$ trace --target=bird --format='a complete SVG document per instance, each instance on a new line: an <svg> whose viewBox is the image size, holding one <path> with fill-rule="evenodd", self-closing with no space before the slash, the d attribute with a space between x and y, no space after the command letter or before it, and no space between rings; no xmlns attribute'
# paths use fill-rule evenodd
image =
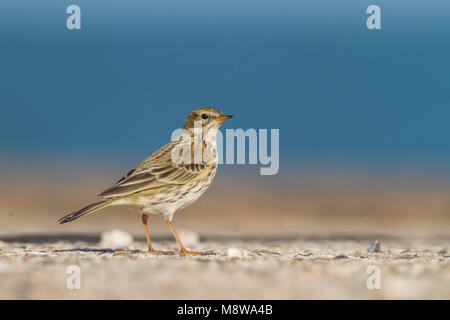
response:
<svg viewBox="0 0 450 320"><path fill-rule="evenodd" d="M210 107L201 107L192 111L187 118L179 135L171 141L152 154L136 167L123 176L117 183L99 194L99 200L59 219L60 224L67 223L107 207L117 206L126 207L137 210L141 215L141 220L145 230L149 254L162 254L166 252L154 250L151 243L148 225L148 215L162 215L180 248L179 255L199 255L203 252L189 251L183 246L172 224L173 217L175 212L195 202L208 188L213 180L216 173L218 164L217 143L217 133L224 121L234 116L225 115L218 109Z"/></svg>

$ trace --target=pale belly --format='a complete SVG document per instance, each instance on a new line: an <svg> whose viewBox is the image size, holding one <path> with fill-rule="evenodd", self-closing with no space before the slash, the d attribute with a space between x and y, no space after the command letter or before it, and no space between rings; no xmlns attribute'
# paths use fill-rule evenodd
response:
<svg viewBox="0 0 450 320"><path fill-rule="evenodd" d="M204 183L199 184L197 183L191 183L184 185L169 186L160 192L157 193L150 196L140 196L132 199L121 199L114 203L114 205L122 206L126 206L134 209L138 209L139 212L152 215L160 215L167 219L172 220L174 213L178 210L186 207L198 200L202 194L206 191L213 179L214 175L213 175Z"/></svg>

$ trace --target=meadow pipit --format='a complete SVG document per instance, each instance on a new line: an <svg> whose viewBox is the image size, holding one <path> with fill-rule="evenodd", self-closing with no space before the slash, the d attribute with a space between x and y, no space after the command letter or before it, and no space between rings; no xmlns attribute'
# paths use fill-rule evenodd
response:
<svg viewBox="0 0 450 320"><path fill-rule="evenodd" d="M219 109L204 107L195 110L189 115L184 125L182 133L178 137L155 152L134 169L130 171L112 187L102 192L99 196L102 199L60 219L60 223L66 223L109 206L124 206L136 209L142 214L142 220L146 233L149 251L151 253L159 253L152 248L147 222L148 214L163 216L180 247L182 254L199 254L199 252L187 251L181 242L171 223L174 214L177 210L185 207L197 200L206 191L214 177L218 166L217 145L217 133L224 120L231 118L233 116L223 115Z"/></svg>

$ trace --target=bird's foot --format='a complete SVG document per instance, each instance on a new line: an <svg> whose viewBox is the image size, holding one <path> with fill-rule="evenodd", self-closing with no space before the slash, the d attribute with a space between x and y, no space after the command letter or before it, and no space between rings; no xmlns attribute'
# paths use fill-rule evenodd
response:
<svg viewBox="0 0 450 320"><path fill-rule="evenodd" d="M217 254L211 251L203 251L205 252L194 251L182 250L178 253L181 255L213 255Z"/></svg>
<svg viewBox="0 0 450 320"><path fill-rule="evenodd" d="M218 254L212 251L204 251L202 252L198 251L194 251L182 250L177 252L171 251L153 250L149 250L145 252L151 255L176 255L187 256L200 255L204 256L209 255L216 255Z"/></svg>
<svg viewBox="0 0 450 320"><path fill-rule="evenodd" d="M177 253L170 251L154 250L150 250L146 253L153 255L174 255Z"/></svg>

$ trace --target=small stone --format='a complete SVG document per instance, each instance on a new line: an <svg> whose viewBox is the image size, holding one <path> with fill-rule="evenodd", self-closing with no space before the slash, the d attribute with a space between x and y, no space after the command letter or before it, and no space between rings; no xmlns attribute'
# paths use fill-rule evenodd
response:
<svg viewBox="0 0 450 320"><path fill-rule="evenodd" d="M337 256L336 256L332 259L336 260L343 259L348 259L348 256L344 255L339 255Z"/></svg>
<svg viewBox="0 0 450 320"><path fill-rule="evenodd" d="M367 250L369 252L380 252L381 250L380 243L377 239L376 242L375 240Z"/></svg>
<svg viewBox="0 0 450 320"><path fill-rule="evenodd" d="M229 248L227 252L228 257L233 258L240 259L244 259L247 255L245 251L241 249L237 248Z"/></svg>
<svg viewBox="0 0 450 320"><path fill-rule="evenodd" d="M109 231L106 231L101 234L101 239L100 246L103 248L121 248L128 247L133 241L133 237L131 234L121 230L113 230Z"/></svg>
<svg viewBox="0 0 450 320"><path fill-rule="evenodd" d="M179 230L178 234L182 243L186 246L190 247L194 247L198 245L200 242L200 238L198 234L196 232L188 230Z"/></svg>

